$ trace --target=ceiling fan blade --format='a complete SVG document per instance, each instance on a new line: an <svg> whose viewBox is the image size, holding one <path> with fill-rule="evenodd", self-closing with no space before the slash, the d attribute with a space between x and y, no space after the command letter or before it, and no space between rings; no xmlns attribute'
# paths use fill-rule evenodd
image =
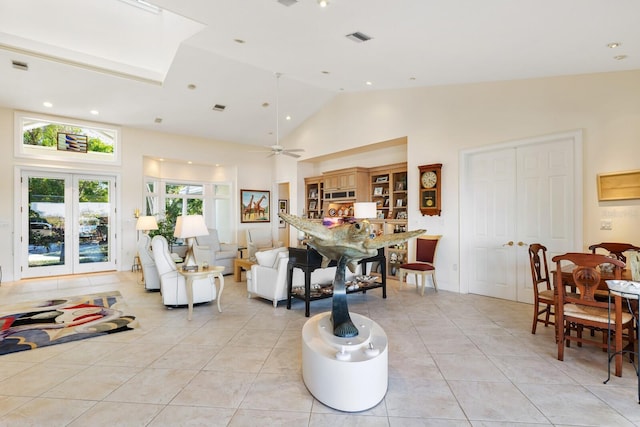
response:
<svg viewBox="0 0 640 427"><path fill-rule="evenodd" d="M285 150L287 151L283 151L282 154L295 158L297 158L301 157L300 155L289 152L294 150Z"/></svg>
<svg viewBox="0 0 640 427"><path fill-rule="evenodd" d="M286 149L283 151L292 152L303 152L306 150L302 149Z"/></svg>

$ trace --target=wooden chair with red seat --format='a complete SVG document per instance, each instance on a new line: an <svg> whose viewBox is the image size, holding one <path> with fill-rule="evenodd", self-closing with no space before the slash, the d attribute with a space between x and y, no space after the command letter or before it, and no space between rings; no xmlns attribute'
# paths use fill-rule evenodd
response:
<svg viewBox="0 0 640 427"><path fill-rule="evenodd" d="M550 316L555 316L553 308L555 304L554 292L551 284L546 253L548 248L538 243L534 243L529 246L529 255L531 270L534 295L534 314L531 334L536 334L537 323L544 323L545 327L556 324L550 320ZM544 318L539 317L544 314Z"/></svg>
<svg viewBox="0 0 640 427"><path fill-rule="evenodd" d="M599 253L598 249L606 250L608 254L617 256L616 258L626 263L627 261L624 252L631 251L640 251L640 247L627 243L604 242L602 243L596 244L589 246L589 250L591 250L593 254Z"/></svg>
<svg viewBox="0 0 640 427"><path fill-rule="evenodd" d="M424 235L416 238L416 262L401 264L399 267L399 279L401 283L405 281L405 276L409 274L415 274L416 290L419 286L418 276L420 276L421 294L423 297L425 289L427 276L431 277L434 289L437 293L437 283L435 275L435 263L437 246L441 235Z"/></svg>
<svg viewBox="0 0 640 427"><path fill-rule="evenodd" d="M607 350L608 342L608 331L612 331L614 338L614 351L618 352L623 349L623 330L627 331L626 337L630 344L634 343L633 317L630 313L622 311L622 299L618 296L614 297L614 306L610 312L608 301L599 301L595 299L595 292L600 285L601 279L598 267L604 264L614 264L614 277L619 280L625 263L602 254L576 253L568 253L553 257L552 261L556 263L556 271L561 271L564 263L570 263L575 265L572 273L573 283L578 291L578 295L567 293L563 283L561 274L556 274L555 288L558 289L555 307L558 353L558 360L564 360L564 347L570 347L570 341L576 341L580 347L584 343L592 344ZM602 332L603 336L601 341L583 337L582 333L585 328L598 330ZM622 354L617 352L615 359L615 376L622 376ZM572 335L572 331L576 331L576 336Z"/></svg>

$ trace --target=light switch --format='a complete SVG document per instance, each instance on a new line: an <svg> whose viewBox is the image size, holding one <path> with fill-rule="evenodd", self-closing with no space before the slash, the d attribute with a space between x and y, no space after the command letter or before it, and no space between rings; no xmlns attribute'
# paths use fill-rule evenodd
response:
<svg viewBox="0 0 640 427"><path fill-rule="evenodd" d="M612 230L612 221L609 219L605 219L601 220L600 230Z"/></svg>

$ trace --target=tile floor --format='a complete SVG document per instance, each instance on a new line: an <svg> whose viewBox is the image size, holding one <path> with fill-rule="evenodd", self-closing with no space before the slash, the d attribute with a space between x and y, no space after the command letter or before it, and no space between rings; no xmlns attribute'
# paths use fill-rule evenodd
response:
<svg viewBox="0 0 640 427"><path fill-rule="evenodd" d="M283 303L275 310L270 302L246 297L246 284L233 282L233 276L225 276L226 285L222 299L223 313L218 313L213 303L194 307L194 319L188 322L186 309L168 309L162 306L159 293L144 292L136 273L118 273L5 283L0 284L0 304L85 293L119 289L140 325L136 330L88 340L0 356L0 426L198 426L522 426L543 425L580 426L615 426L640 425L636 378L632 365L625 363L623 376L603 385L606 374L606 354L592 347L567 349L564 363L557 360L552 328L539 327L536 335L530 334L531 305L429 289L421 298L412 287L391 280L386 301L381 298L381 290L349 295L349 310L371 317L385 329L389 339L389 384L385 399L374 408L360 413L343 413L324 406L309 394L301 378L301 329L306 320L301 301L288 311ZM312 303L312 315L330 310L330 299Z"/></svg>

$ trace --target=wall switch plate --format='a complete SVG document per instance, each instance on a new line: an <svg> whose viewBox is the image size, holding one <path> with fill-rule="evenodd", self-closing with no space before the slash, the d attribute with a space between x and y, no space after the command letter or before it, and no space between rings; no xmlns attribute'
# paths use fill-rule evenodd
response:
<svg viewBox="0 0 640 427"><path fill-rule="evenodd" d="M612 221L609 219L605 219L607 220L601 220L600 229L601 230L612 230Z"/></svg>

